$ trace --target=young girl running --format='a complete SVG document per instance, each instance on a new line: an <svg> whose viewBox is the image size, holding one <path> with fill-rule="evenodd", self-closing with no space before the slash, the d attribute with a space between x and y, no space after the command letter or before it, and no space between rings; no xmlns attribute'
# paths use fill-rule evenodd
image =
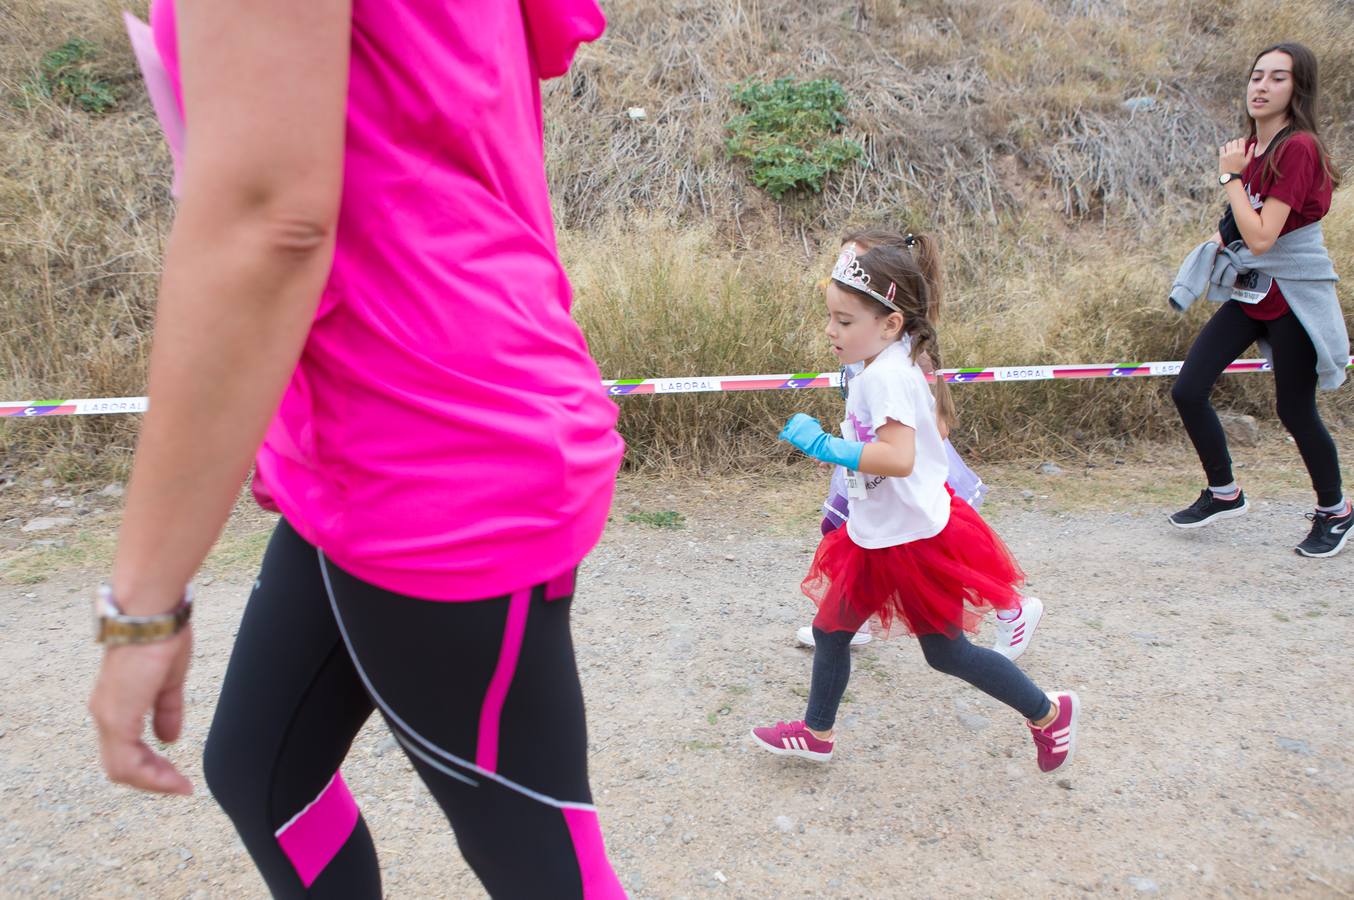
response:
<svg viewBox="0 0 1354 900"><path fill-rule="evenodd" d="M1332 557L1344 547L1354 515L1342 489L1337 449L1317 410L1315 389L1333 389L1343 382L1350 347L1334 286L1335 277L1318 222L1326 215L1339 177L1317 132L1318 65L1312 52L1298 43L1281 43L1261 51L1252 65L1245 97L1245 115L1250 135L1219 147L1219 179L1229 204L1212 242L1243 254L1249 271L1201 331L1187 356L1171 393L1207 476L1207 486L1192 505L1169 516L1176 528L1195 528L1245 513L1250 506L1234 478L1226 438L1209 398L1217 376L1253 342L1265 343L1273 365L1278 416L1298 446L1317 496L1310 534L1294 550L1307 557Z"/></svg>
<svg viewBox="0 0 1354 900"><path fill-rule="evenodd" d="M1023 596L1015 609L996 611L997 626L992 649L1014 661L1025 652L1042 617L1044 603L1037 597ZM947 427L941 422L941 432L948 464L947 485L956 496L978 511L988 490L981 478L966 465L949 440ZM822 535L845 524L849 514L845 468L833 465L828 497L823 503ZM856 253L863 253L880 244L890 244L907 250L911 238L881 229L852 232L843 239L843 247L854 245ZM942 291L939 284L931 284L926 318L934 328L939 325ZM841 387L843 399L849 398L849 383L864 370L864 363L856 362L841 367ZM852 647L868 644L873 637L867 620L849 642ZM815 646L812 624L800 627L795 634L798 644L807 647ZM918 359L925 374L932 374L935 365L924 355ZM822 286L826 287L830 280L824 279Z"/></svg>
<svg viewBox="0 0 1354 900"><path fill-rule="evenodd" d="M916 360L924 354L938 367L940 355L936 331L927 316L940 268L934 241L921 236L907 238L903 247L881 243L859 255L854 244L843 249L824 294L829 314L826 333L842 363L865 363L848 396L844 438L831 437L813 418L797 413L780 436L814 458L847 468L849 515L846 526L825 534L802 587L820 608L814 622L815 656L808 708L803 720L753 729L754 739L766 751L824 761L830 759L835 745L834 720L850 674L849 641L864 620L876 618L882 634L899 631L915 634L930 666L963 679L1019 711L1029 722L1042 772L1053 772L1069 760L1075 748L1079 701L1073 692L1044 693L1004 655L969 644L962 631L974 630L984 611L1017 608L1023 574L1005 547L972 508L946 488L947 462L940 428L953 422L953 408L946 383L938 381L934 397Z"/></svg>

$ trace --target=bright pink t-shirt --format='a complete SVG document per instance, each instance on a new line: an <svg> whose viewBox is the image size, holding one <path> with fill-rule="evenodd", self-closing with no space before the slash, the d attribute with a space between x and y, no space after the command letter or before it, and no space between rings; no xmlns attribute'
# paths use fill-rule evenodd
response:
<svg viewBox="0 0 1354 900"><path fill-rule="evenodd" d="M545 176L539 79L564 73L578 44L599 37L605 22L593 0L458 0L454 3L401 0L354 0L342 202L333 267L299 363L256 460L259 486L300 534L355 576L398 593L443 600L488 598L546 580L576 565L596 543L605 524L623 444L614 428L617 413L570 312L571 287L559 260ZM171 1L157 0L151 20L161 57L177 83L178 67ZM190 145L192 110L185 111Z"/></svg>

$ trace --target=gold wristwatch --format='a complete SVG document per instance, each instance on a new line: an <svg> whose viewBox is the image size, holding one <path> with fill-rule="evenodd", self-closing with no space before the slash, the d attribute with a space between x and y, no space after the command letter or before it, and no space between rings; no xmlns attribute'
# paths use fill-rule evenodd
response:
<svg viewBox="0 0 1354 900"><path fill-rule="evenodd" d="M110 647L131 644L149 643L166 639L176 634L186 626L191 616L193 598L191 586L187 587L181 601L175 609L165 613L146 616L136 616L124 614L115 602L110 585L102 584L99 589L96 605L96 641Z"/></svg>

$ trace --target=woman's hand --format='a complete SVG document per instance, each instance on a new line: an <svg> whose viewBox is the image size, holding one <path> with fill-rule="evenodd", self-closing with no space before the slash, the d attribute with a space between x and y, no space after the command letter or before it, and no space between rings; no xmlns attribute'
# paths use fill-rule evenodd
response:
<svg viewBox="0 0 1354 900"><path fill-rule="evenodd" d="M111 578L114 594L128 615L156 614L173 606L211 548L235 503L253 458L297 365L332 265L343 178L349 52L353 39L349 0L308 0L304 3L246 0L225 4L198 0L177 4L177 29L188 130L182 196L166 248L149 369L150 408L142 422ZM185 630L165 642L108 648L89 705L99 727L101 754L110 779L147 790L187 794L192 785L141 739L148 711L160 740L177 739L183 716L183 683L192 642Z"/></svg>
<svg viewBox="0 0 1354 900"><path fill-rule="evenodd" d="M109 780L143 790L171 794L191 794L193 789L188 779L143 740L146 714L152 713L153 732L161 742L174 743L181 733L184 709L183 688L191 656L192 638L191 626L187 626L166 640L107 648L88 706L98 729L102 764Z"/></svg>
<svg viewBox="0 0 1354 900"><path fill-rule="evenodd" d="M1234 139L1219 147L1219 175L1231 173L1236 174L1242 174L1254 157L1254 145L1248 145L1245 139Z"/></svg>

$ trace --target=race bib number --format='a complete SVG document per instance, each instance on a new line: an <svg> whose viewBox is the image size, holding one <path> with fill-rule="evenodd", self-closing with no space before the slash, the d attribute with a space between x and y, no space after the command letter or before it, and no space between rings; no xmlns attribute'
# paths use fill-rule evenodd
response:
<svg viewBox="0 0 1354 900"><path fill-rule="evenodd" d="M845 479L848 499L861 500L867 498L867 489L864 478L859 471L845 469ZM858 440L857 432L852 422L848 419L841 423L841 433L843 438L850 441Z"/></svg>
<svg viewBox="0 0 1354 900"><path fill-rule="evenodd" d="M1243 274L1238 275L1229 299L1248 304L1256 304L1260 302L1268 295L1274 280L1269 276L1257 271L1251 271Z"/></svg>

